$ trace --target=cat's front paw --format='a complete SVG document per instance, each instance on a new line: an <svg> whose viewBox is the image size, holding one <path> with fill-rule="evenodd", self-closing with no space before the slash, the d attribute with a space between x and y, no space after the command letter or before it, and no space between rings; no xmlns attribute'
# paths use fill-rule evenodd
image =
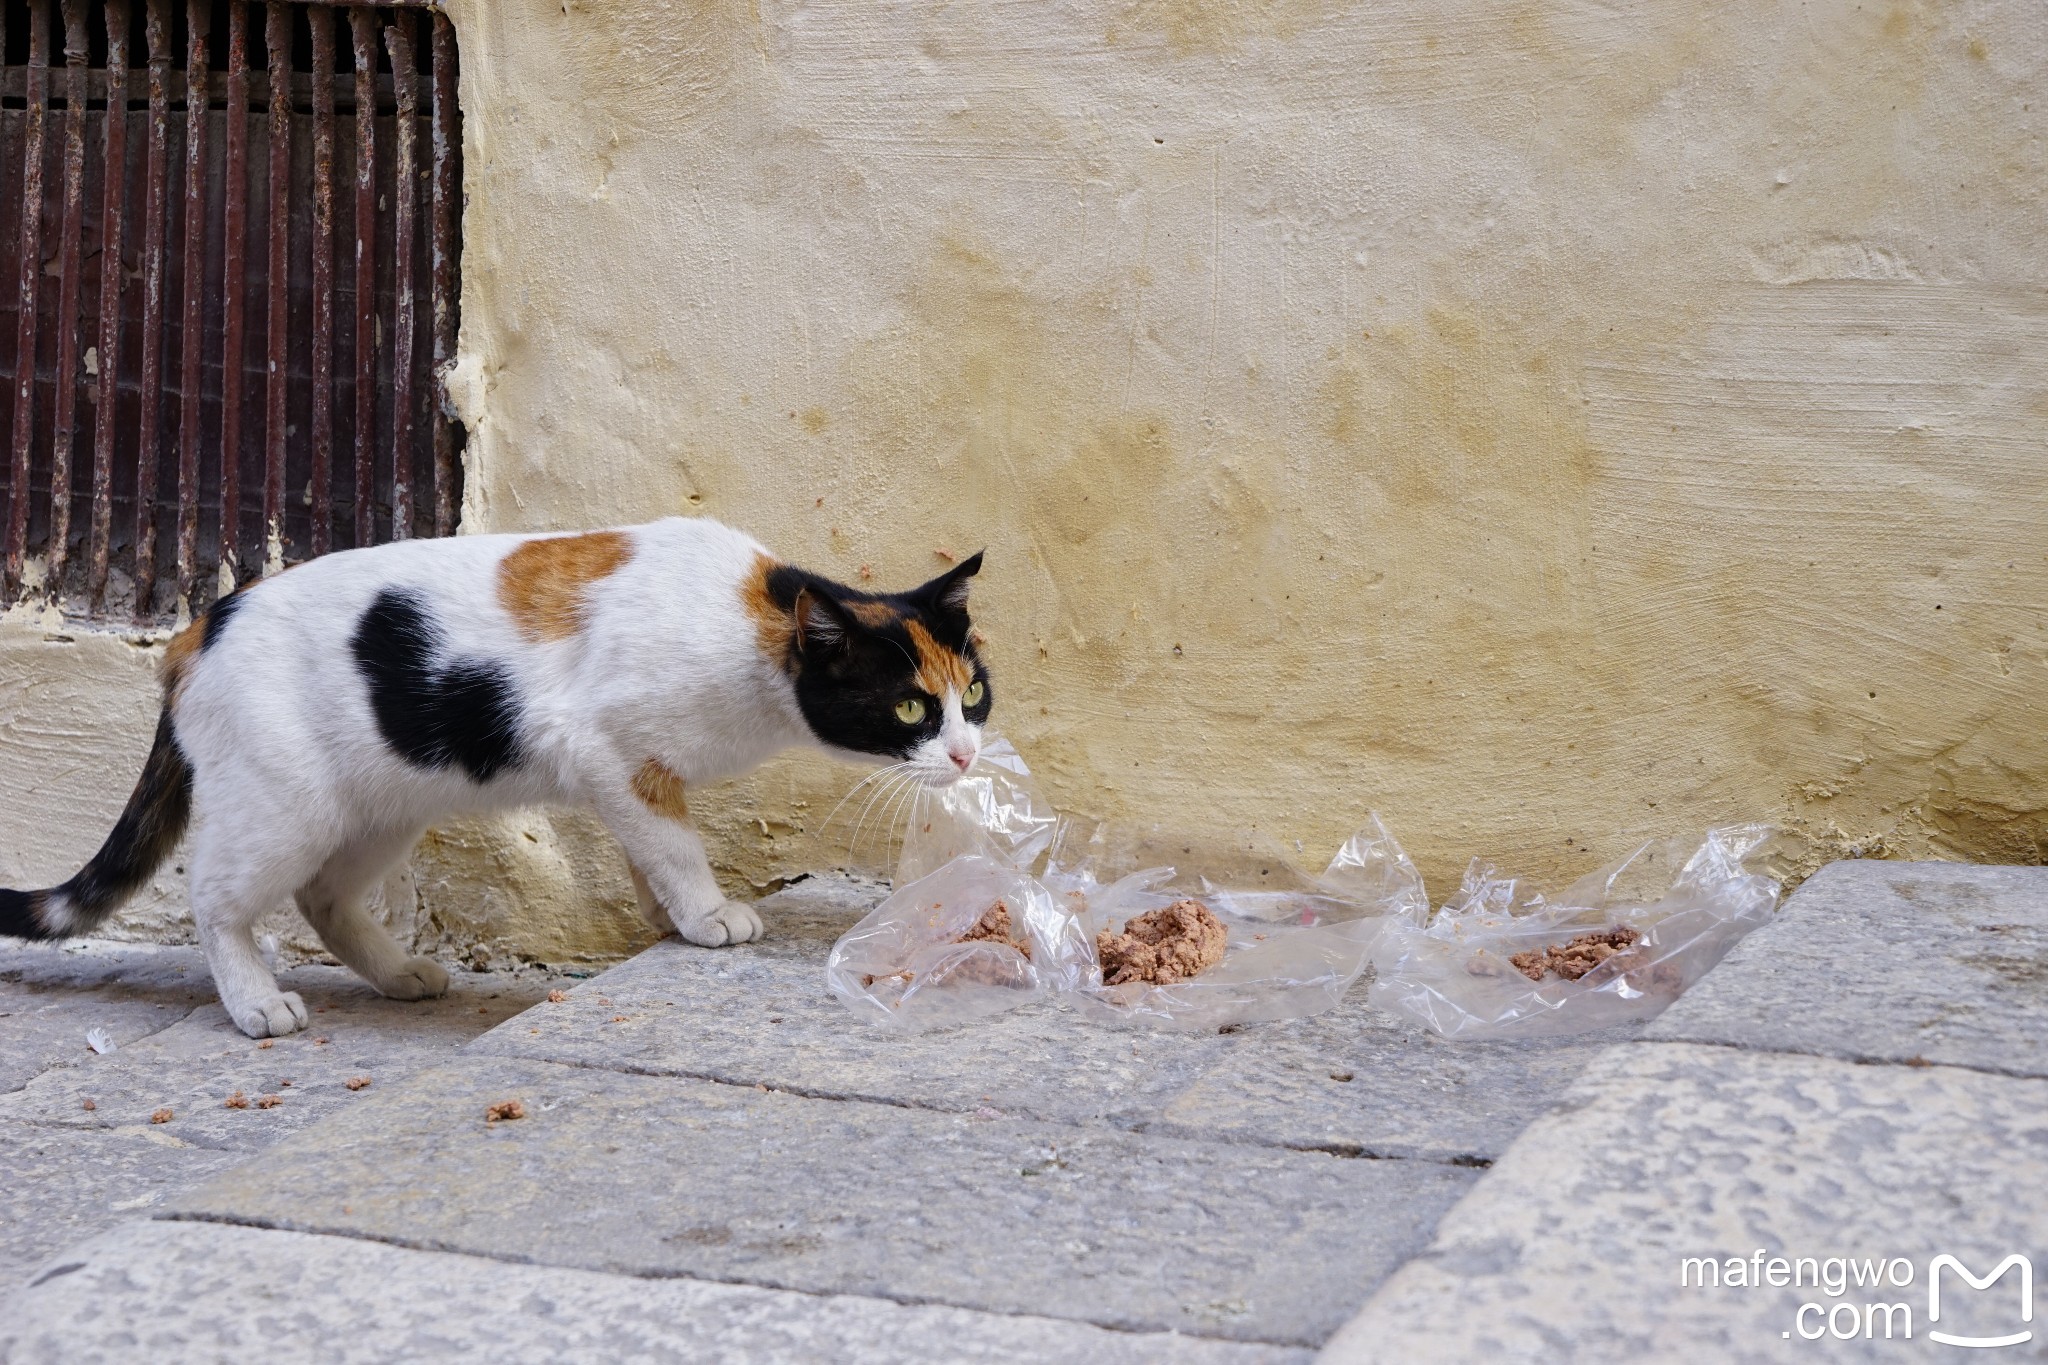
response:
<svg viewBox="0 0 2048 1365"><path fill-rule="evenodd" d="M230 1014L239 1029L252 1038L282 1037L298 1031L306 1026L308 1015L301 997L296 992L281 992L230 1007Z"/></svg>
<svg viewBox="0 0 2048 1365"><path fill-rule="evenodd" d="M752 906L738 901L726 900L708 911L677 921L677 931L686 941L706 947L726 946L759 939L763 934L763 926Z"/></svg>
<svg viewBox="0 0 2048 1365"><path fill-rule="evenodd" d="M380 994L392 999L408 1001L439 997L446 993L449 983L447 971L432 959L423 956L408 959L388 978L375 983Z"/></svg>

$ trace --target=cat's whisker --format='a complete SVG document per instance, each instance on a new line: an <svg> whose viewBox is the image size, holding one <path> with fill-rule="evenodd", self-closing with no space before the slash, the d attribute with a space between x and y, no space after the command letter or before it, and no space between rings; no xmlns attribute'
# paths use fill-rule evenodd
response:
<svg viewBox="0 0 2048 1365"><path fill-rule="evenodd" d="M922 783L913 775L907 775L893 791L883 808L878 821L882 858L890 859L892 849L899 846L895 831L896 824L904 804Z"/></svg>
<svg viewBox="0 0 2048 1365"><path fill-rule="evenodd" d="M858 849L867 821L873 812L906 776L911 764L899 761L871 774L846 795L834 809L834 814L861 792L861 788L867 788L866 798L858 808L850 827L846 856L851 863L857 861Z"/></svg>
<svg viewBox="0 0 2048 1365"><path fill-rule="evenodd" d="M903 763L890 770L891 780L880 784L863 805L854 826L848 849L849 861L856 861L859 840L870 814L880 800L893 795L903 782L913 780L912 775L898 770L909 768L909 763Z"/></svg>
<svg viewBox="0 0 2048 1365"><path fill-rule="evenodd" d="M884 829L884 848L885 852L892 846L900 848L902 838L895 832L899 823L903 823L906 836L909 829L905 819L920 799L925 788L921 781L912 780L901 788L889 813Z"/></svg>
<svg viewBox="0 0 2048 1365"><path fill-rule="evenodd" d="M828 828L847 803L869 785L907 765L903 761L877 768L858 781L840 798L819 827L821 831Z"/></svg>
<svg viewBox="0 0 2048 1365"><path fill-rule="evenodd" d="M847 857L850 863L857 863L859 840L870 810L883 793L889 789L892 781L885 781L876 785L869 793L856 814L850 828L847 849Z"/></svg>

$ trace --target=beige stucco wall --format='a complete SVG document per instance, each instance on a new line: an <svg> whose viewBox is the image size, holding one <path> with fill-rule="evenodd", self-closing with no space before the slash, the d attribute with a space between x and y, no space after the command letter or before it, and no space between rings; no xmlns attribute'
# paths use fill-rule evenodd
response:
<svg viewBox="0 0 2048 1365"><path fill-rule="evenodd" d="M1142 0L1133 3L450 0L462 45L468 191L459 403L470 426L467 529L574 527L693 512L727 519L816 570L904 585L986 545L976 604L999 684L997 716L1067 807L1226 845L1251 828L1323 856L1370 805L1388 817L1441 895L1473 851L1559 877L1644 835L1763 816L1805 835L1807 861L1845 852L2041 861L2048 832L2048 8L2012 3L1566 6ZM626 946L625 887L586 820L536 815L444 837L422 862L419 915L539 956ZM818 828L852 773L794 758L696 803L735 882L835 860L848 832ZM42 792L97 773L35 752ZM137 651L75 645L78 656L134 670ZM146 706L106 746L145 746Z"/></svg>

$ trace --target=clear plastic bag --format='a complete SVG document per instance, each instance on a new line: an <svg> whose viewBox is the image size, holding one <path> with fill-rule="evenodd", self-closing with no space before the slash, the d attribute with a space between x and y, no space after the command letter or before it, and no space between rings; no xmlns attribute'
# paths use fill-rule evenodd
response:
<svg viewBox="0 0 2048 1365"><path fill-rule="evenodd" d="M1713 830L1696 850L1671 841L1650 844L1549 898L1475 860L1458 895L1433 916L1419 873L1375 812L1318 876L1264 856L1245 876L1219 881L1153 865L1104 882L1111 866L1132 867L1141 838L1111 857L1109 831L1058 816L1009 742L992 738L973 772L918 809L897 862L896 892L835 945L827 968L830 988L858 1014L885 1028L912 1032L969 1021L1050 996L1070 1001L1089 1017L1110 1023L1190 1030L1313 1015L1336 1006L1370 961L1377 971L1370 998L1377 1007L1418 1020L1445 1037L1547 1036L1652 1017L1773 913L1780 893L1775 880L1745 867L1771 834L1767 826L1745 825ZM1183 898L1199 900L1222 922L1228 934L1222 960L1192 977L1167 984L1104 985L1095 936ZM1534 981L1512 960L1617 927L1636 937L1575 978L1547 969ZM1017 934L1032 944L1031 957L1001 943L959 941L998 899L1008 906ZM1559 964L1568 973L1584 968L1589 951Z"/></svg>
<svg viewBox="0 0 2048 1365"><path fill-rule="evenodd" d="M1053 845L1061 819L1037 789L1022 758L1006 738L991 737L969 774L919 804L903 840L893 880L901 887L936 872L958 857L979 856L1028 872Z"/></svg>
<svg viewBox="0 0 2048 1365"><path fill-rule="evenodd" d="M1650 843L1551 898L1475 859L1457 895L1432 918L1425 907L1390 918L1371 954L1377 977L1368 997L1377 1008L1419 1021L1442 1036L1460 1039L1557 1036L1655 1016L1712 967L1744 934L1770 920L1780 895L1777 881L1744 866L1772 834L1768 825L1741 825L1712 830L1690 855L1678 841ZM1574 939L1618 927L1638 935L1575 979L1561 974L1546 950L1566 948ZM1564 968L1575 972L1604 950L1595 947ZM1519 954L1538 980L1514 961Z"/></svg>
<svg viewBox="0 0 2048 1365"><path fill-rule="evenodd" d="M1084 867L1071 873L1049 868L1047 878L1057 897L1079 913L1091 952L1090 971L1073 998L1082 1012L1105 1022L1182 1030L1210 1030L1234 1024L1310 1016L1335 1007L1366 966L1384 917L1413 914L1428 907L1419 873L1376 815L1341 848L1322 876L1312 877L1285 868L1291 886L1238 889L1199 877L1190 885L1178 881L1173 867L1147 869L1100 887ZM1191 978L1166 984L1135 982L1107 986L1093 951L1098 931L1119 931L1130 918L1186 898L1201 902L1223 923L1228 935L1222 960Z"/></svg>
<svg viewBox="0 0 2048 1365"><path fill-rule="evenodd" d="M1077 989L1092 958L1077 917L1061 909L1044 886L1021 870L984 856L954 858L937 871L897 890L837 941L827 961L828 987L857 1015L885 1029L911 1033L958 1024L1009 1010L1055 992ZM1028 955L1004 941L960 941L998 901L1007 909L1012 937L1029 948Z"/></svg>

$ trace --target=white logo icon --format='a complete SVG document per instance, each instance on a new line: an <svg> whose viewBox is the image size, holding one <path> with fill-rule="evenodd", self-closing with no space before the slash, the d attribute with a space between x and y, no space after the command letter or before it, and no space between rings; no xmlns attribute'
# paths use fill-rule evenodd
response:
<svg viewBox="0 0 2048 1365"><path fill-rule="evenodd" d="M1934 1341L1953 1346L1987 1348L2021 1344L2032 1339L2031 1329L1999 1337L1959 1336L1932 1329L1931 1325L1940 1318L1940 1274L1944 1267L1951 1268L1972 1288L1980 1290L1988 1289L2016 1265L2020 1273L2020 1322L2032 1321L2032 1266L2028 1257L2015 1253L2000 1261L1990 1273L1980 1278L1974 1274L1952 1255L1939 1254L1930 1261L1928 1271L1929 1303L1928 1311L1929 1337Z"/></svg>

